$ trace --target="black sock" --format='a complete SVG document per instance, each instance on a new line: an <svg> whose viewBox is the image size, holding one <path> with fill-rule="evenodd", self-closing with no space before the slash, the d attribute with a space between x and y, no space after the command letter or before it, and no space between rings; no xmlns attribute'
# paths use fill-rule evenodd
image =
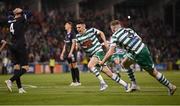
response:
<svg viewBox="0 0 180 106"><path fill-rule="evenodd" d="M18 74L20 70L15 69L14 71L14 75L10 78L11 82L14 82L17 78L17 74Z"/></svg>
<svg viewBox="0 0 180 106"><path fill-rule="evenodd" d="M25 72L26 74L26 70L25 69L21 69L19 75L18 73L19 77L17 77L16 82L18 88L22 88L21 79L20 78Z"/></svg>
<svg viewBox="0 0 180 106"><path fill-rule="evenodd" d="M115 73L120 77L121 79L121 77L120 73Z"/></svg>
<svg viewBox="0 0 180 106"><path fill-rule="evenodd" d="M75 71L72 67L71 72L73 82L76 82L75 73Z"/></svg>
<svg viewBox="0 0 180 106"><path fill-rule="evenodd" d="M127 72L129 77L131 81L136 82L136 80L134 74L133 69L130 68L129 67Z"/></svg>
<svg viewBox="0 0 180 106"><path fill-rule="evenodd" d="M16 83L18 88L22 88L21 81L20 77L19 77L16 79Z"/></svg>
<svg viewBox="0 0 180 106"><path fill-rule="evenodd" d="M79 71L78 68L73 69L75 70L75 73L76 81L80 83Z"/></svg>
<svg viewBox="0 0 180 106"><path fill-rule="evenodd" d="M22 70L14 70L14 76L9 79L12 81L12 82L16 80L21 77L25 72L26 74L26 70L24 69L20 69Z"/></svg>

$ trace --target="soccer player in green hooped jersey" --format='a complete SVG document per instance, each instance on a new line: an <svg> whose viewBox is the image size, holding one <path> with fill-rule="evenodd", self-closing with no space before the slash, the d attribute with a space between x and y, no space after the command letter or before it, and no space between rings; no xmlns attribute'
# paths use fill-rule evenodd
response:
<svg viewBox="0 0 180 106"><path fill-rule="evenodd" d="M88 64L88 67L92 73L96 75L100 82L100 91L101 91L105 90L108 86L105 82L101 75L100 76L100 71L98 71L97 66L100 60L103 59L103 58L105 54L102 48L102 46L99 41L97 37L98 36L100 36L102 39L104 43L106 48L108 48L108 45L105 36L103 32L97 29L93 28L91 28L87 30L86 27L85 23L83 21L79 21L76 25L76 30L77 28L78 34L76 36L76 41L78 46L82 48L81 49L85 51L90 58L90 60ZM130 90L130 84L127 83L121 79L119 77L117 74L111 72L111 70L105 65L104 64L101 68L102 71L113 80L120 84L125 88L126 92L129 92Z"/></svg>
<svg viewBox="0 0 180 106"><path fill-rule="evenodd" d="M111 37L111 44L110 48L104 57L104 59L98 63L101 65L103 65L106 61L113 53L116 46L119 46L126 50L129 54L130 53L132 58L126 58L122 61L122 65L126 68L127 68L131 65L129 64L125 64L128 63L132 63L136 62L137 63L144 69L152 76L155 78L162 84L168 88L168 93L169 95L173 95L176 90L176 86L169 82L162 73L158 72L154 65L152 58L149 51L147 47L142 41L142 39L138 36L136 32L129 28L125 28L121 27L120 22L117 20L115 20L110 23L110 25L111 29L113 33L113 34Z"/></svg>

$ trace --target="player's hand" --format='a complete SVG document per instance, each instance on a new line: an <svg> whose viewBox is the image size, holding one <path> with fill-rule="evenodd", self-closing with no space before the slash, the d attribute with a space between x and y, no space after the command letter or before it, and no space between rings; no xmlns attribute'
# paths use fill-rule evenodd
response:
<svg viewBox="0 0 180 106"><path fill-rule="evenodd" d="M64 60L64 55L60 55L60 59L63 60Z"/></svg>
<svg viewBox="0 0 180 106"><path fill-rule="evenodd" d="M71 58L72 57L72 53L69 53L68 56L68 58Z"/></svg>
<svg viewBox="0 0 180 106"><path fill-rule="evenodd" d="M1 40L2 45L3 44L4 44L8 43L4 40Z"/></svg>
<svg viewBox="0 0 180 106"><path fill-rule="evenodd" d="M99 61L99 65L103 65L104 63L101 61Z"/></svg>

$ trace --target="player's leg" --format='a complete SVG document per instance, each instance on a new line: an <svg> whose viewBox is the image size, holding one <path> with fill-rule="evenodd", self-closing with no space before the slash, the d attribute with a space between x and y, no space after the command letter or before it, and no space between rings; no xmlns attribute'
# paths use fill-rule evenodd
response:
<svg viewBox="0 0 180 106"><path fill-rule="evenodd" d="M80 75L79 70L77 66L77 62L73 62L72 65L72 67L75 73L73 74L75 74L76 86L80 86L81 85L80 80Z"/></svg>
<svg viewBox="0 0 180 106"><path fill-rule="evenodd" d="M17 84L19 91L19 93L26 93L26 92L23 88L21 84L21 79L19 78L29 70L28 60L28 56L27 51L25 47L23 47L19 52L19 54L17 58L18 58L18 63L19 61L21 68L20 66L20 70L18 74L17 72L17 79L16 79L18 86Z"/></svg>
<svg viewBox="0 0 180 106"><path fill-rule="evenodd" d="M115 63L114 68L113 72L114 72L120 77L121 77L119 71L120 73L121 67L120 62L120 58L116 57L114 59L114 65Z"/></svg>
<svg viewBox="0 0 180 106"><path fill-rule="evenodd" d="M26 92L23 88L22 86L20 77L24 74L26 73L29 68L29 66L27 65L23 65L25 66L22 66L20 71L16 74L17 76L16 83L19 90L19 93L26 93Z"/></svg>
<svg viewBox="0 0 180 106"><path fill-rule="evenodd" d="M168 88L168 95L173 95L177 88L176 87L176 86L171 83L170 82L170 81L166 79L164 75L156 70L156 68L154 68L152 72L150 71L148 71L150 75L151 75L159 81L160 83Z"/></svg>
<svg viewBox="0 0 180 106"><path fill-rule="evenodd" d="M90 60L88 64L88 67L93 74L97 77L100 83L100 91L102 91L106 89L108 87L102 76L101 76L99 71L98 70L95 66L98 64L99 60L96 56L93 56Z"/></svg>
<svg viewBox="0 0 180 106"><path fill-rule="evenodd" d="M73 82L69 85L72 86L80 86L81 85L80 80L79 74L79 70L77 66L77 62L76 61L72 61L71 57L70 59L68 59L70 70L71 68L71 73Z"/></svg>
<svg viewBox="0 0 180 106"><path fill-rule="evenodd" d="M134 73L133 69L130 67L133 63L134 65L134 61L130 58L126 56L123 60L122 58L121 65L125 68L123 69L127 69L127 73L129 78L131 81L131 89L132 91L139 90L140 89L138 85L137 84Z"/></svg>
<svg viewBox="0 0 180 106"><path fill-rule="evenodd" d="M69 67L71 70L72 81L70 85L71 86L76 86L76 78L75 69L73 67L73 63L71 58L68 58L66 55L66 58L69 64Z"/></svg>
<svg viewBox="0 0 180 106"><path fill-rule="evenodd" d="M71 86L75 86L76 84L76 83L75 70L74 71L73 64L69 62L68 61L69 65L69 66L71 70L72 81L70 85Z"/></svg>
<svg viewBox="0 0 180 106"><path fill-rule="evenodd" d="M5 83L9 91L12 92L12 84L17 78L18 80L18 76L17 75L20 71L20 65L19 64L15 64L13 68L14 68L14 74L9 80L5 80Z"/></svg>
<svg viewBox="0 0 180 106"><path fill-rule="evenodd" d="M18 63L18 57L17 59L18 54L16 50L13 48L15 47L9 46L11 51L11 53L13 53L12 57L12 61L14 64L13 71L14 69L14 74L10 79L6 80L5 79L5 83L9 91L12 92L12 86L13 82L17 79L15 71L16 72L18 72L20 69L20 67Z"/></svg>
<svg viewBox="0 0 180 106"><path fill-rule="evenodd" d="M113 73L112 72L106 65L104 66L102 66L102 71L113 80L124 87L126 91L126 92L130 92L131 91L130 88L130 84L129 84L120 78L117 74Z"/></svg>
<svg viewBox="0 0 180 106"><path fill-rule="evenodd" d="M166 79L164 75L162 73L158 72L154 66L154 63L151 56L149 51L147 47L144 47L140 53L136 56L136 60L139 65L144 69L152 76L158 80L159 82L160 83L168 88L169 94L169 95L173 95L176 90L176 86L171 83L170 82L170 81Z"/></svg>
<svg viewBox="0 0 180 106"><path fill-rule="evenodd" d="M77 56L76 55L78 54L74 53L73 54L71 58L72 64L72 68L73 68L75 72L76 86L80 86L81 85L80 80L80 75L79 70L77 64L77 57L76 59Z"/></svg>

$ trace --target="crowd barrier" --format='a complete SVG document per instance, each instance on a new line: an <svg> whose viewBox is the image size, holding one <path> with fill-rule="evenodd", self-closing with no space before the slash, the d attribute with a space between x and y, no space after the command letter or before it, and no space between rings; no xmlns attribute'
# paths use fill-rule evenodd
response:
<svg viewBox="0 0 180 106"><path fill-rule="evenodd" d="M40 74L51 73L50 71L49 64L47 63L38 63L40 64L34 63L30 63L29 66L29 71L28 69L27 73ZM69 69L67 64L65 63L56 63L54 69L53 73L58 73L69 72L70 69ZM173 70L173 66L170 64L156 64L155 67L158 68L156 69L160 71ZM13 70L12 65L8 65L6 69L7 69L7 73L11 74L12 72L13 74ZM81 63L80 65L78 65L79 70L83 72L87 72L88 71L87 67L86 70ZM140 66L136 64L136 65L133 66L134 70L139 71L144 71L139 67ZM1 71L2 71L2 64L1 66ZM2 72L0 72L1 74Z"/></svg>
<svg viewBox="0 0 180 106"><path fill-rule="evenodd" d="M50 69L48 64L29 64L29 68L28 73L42 74L43 73L50 73ZM63 71L63 66L60 64L56 64L54 68L53 74L54 73L62 73Z"/></svg>

